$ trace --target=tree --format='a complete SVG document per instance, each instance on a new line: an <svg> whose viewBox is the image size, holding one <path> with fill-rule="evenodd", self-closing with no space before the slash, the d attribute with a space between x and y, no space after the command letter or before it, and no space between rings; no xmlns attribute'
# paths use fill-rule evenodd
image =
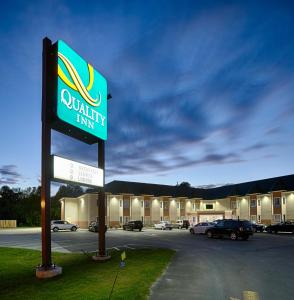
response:
<svg viewBox="0 0 294 300"><path fill-rule="evenodd" d="M188 182L182 182L182 184L181 182L179 186L181 187L190 188L191 186L192 185Z"/></svg>

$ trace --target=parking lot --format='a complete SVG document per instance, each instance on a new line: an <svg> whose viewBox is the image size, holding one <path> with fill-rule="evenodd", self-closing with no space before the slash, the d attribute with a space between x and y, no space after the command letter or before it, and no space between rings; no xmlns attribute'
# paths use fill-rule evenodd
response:
<svg viewBox="0 0 294 300"><path fill-rule="evenodd" d="M164 275L152 288L151 299L228 299L233 298L242 299L242 292L248 290L258 292L260 299L269 300L273 299L286 300L293 299L293 277L294 263L293 259L294 247L294 234L281 234L275 235L264 233L257 233L247 241L232 241L228 239L210 239L202 235L191 235L188 230L179 230L163 231L151 229L145 229L141 232L137 232L117 230L108 230L107 235L107 247L119 250L147 247L165 247L175 249L177 253ZM92 251L97 250L98 234L84 230L80 230L76 232L62 232L52 233L52 245L53 251L69 252ZM10 246L40 249L40 229L18 229L16 230L0 230L0 237L1 246Z"/></svg>

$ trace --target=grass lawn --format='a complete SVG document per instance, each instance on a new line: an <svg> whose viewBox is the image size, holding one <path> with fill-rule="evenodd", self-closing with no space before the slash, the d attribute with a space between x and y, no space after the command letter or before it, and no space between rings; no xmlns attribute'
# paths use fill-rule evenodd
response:
<svg viewBox="0 0 294 300"><path fill-rule="evenodd" d="M63 268L63 274L52 279L40 280L35 277L35 268L41 261L41 255L40 251L22 249L6 248L0 248L0 299L96 299L108 299L118 268L119 272L111 299L145 299L149 294L149 289L152 284L161 274L175 253L173 250L163 249L126 250L126 265L124 269L119 268L120 256L121 252L111 252L112 260L102 263L92 261L90 258L83 254L73 254L53 253L53 262Z"/></svg>

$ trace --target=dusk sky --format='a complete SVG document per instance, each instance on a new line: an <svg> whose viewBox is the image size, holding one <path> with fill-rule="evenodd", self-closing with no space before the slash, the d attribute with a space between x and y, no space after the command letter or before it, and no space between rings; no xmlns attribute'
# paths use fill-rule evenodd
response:
<svg viewBox="0 0 294 300"><path fill-rule="evenodd" d="M0 186L7 184L13 187L39 186L41 155L41 105L42 39L47 35L53 42L62 39L106 77L112 98L109 102L109 129L106 147L106 181L121 180L167 184L174 185L186 180L194 186L213 185L242 182L285 175L294 173L294 17L294 1L288 1L108 1L6 1L1 4L0 21L0 74L1 78L0 95ZM52 152L92 165L97 163L97 145L89 146L54 131Z"/></svg>

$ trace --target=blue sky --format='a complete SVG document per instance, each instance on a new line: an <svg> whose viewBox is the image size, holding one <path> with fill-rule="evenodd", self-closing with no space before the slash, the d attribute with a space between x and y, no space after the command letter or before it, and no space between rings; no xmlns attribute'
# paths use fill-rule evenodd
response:
<svg viewBox="0 0 294 300"><path fill-rule="evenodd" d="M109 139L106 144L106 181L124 180L171 184L187 181L196 186L241 182L284 175L293 173L294 129L294 9L292 1L181 1L88 1L10 1L2 7L0 15L0 81L0 135L1 139L0 156L0 186L6 183L16 188L39 185L41 148L41 64L42 38L47 36L54 41L61 38L86 59L107 78L110 92L114 98L109 101ZM97 145L89 146L54 132L52 152L91 164L95 163L97 156Z"/></svg>

